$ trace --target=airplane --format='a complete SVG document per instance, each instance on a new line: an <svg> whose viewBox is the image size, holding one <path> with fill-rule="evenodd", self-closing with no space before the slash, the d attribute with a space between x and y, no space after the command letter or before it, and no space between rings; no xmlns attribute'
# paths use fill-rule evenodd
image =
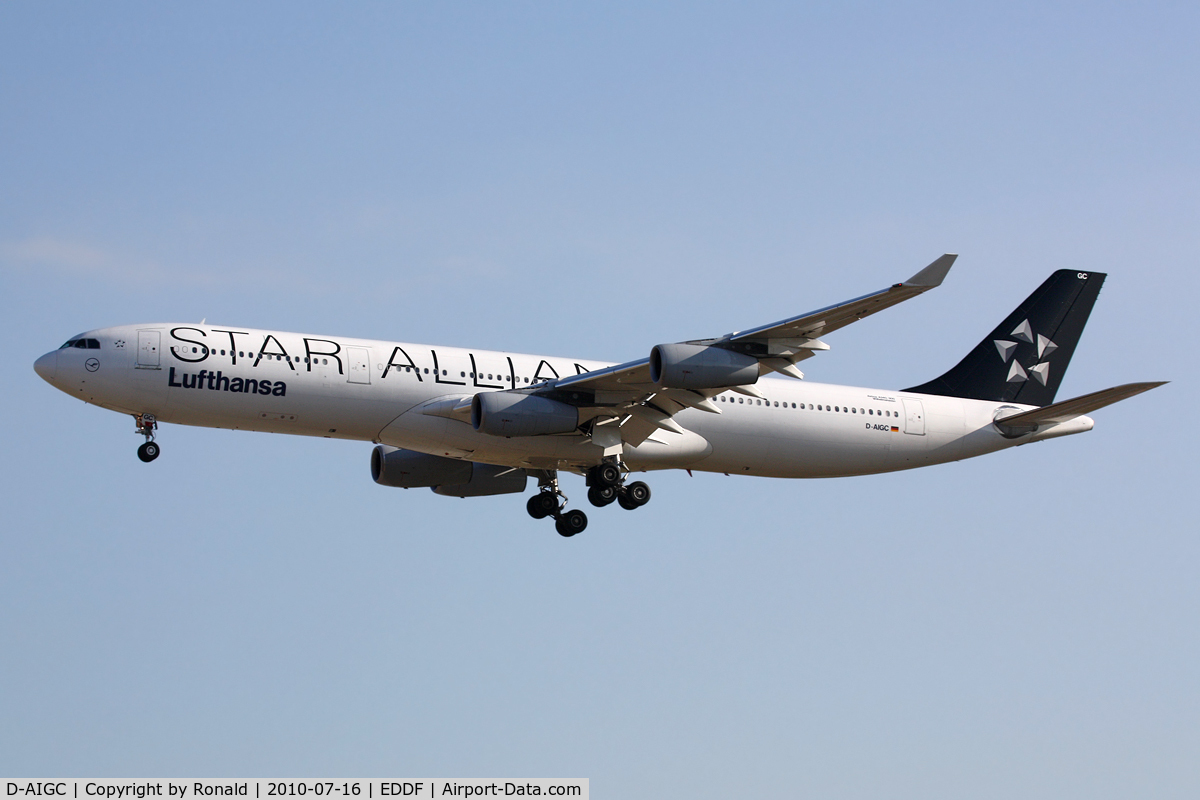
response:
<svg viewBox="0 0 1200 800"><path fill-rule="evenodd" d="M941 285L957 256L946 253L907 280L861 297L773 323L712 338L658 344L643 358L619 364L537 355L184 323L137 324L88 331L37 359L33 367L43 379L74 398L134 417L141 461L157 459L159 422L375 442L370 464L373 480L386 487L429 488L441 496L472 497L524 492L531 476L539 486L525 506L534 519L553 518L559 535L570 538L587 528L587 514L568 505L558 479L561 471L585 476L589 503L633 510L650 501L650 487L632 473L670 469L785 478L817 478L875 474L950 462L1093 429L1088 413L1166 383L1129 383L1056 403L1055 396L1106 275L1065 269L1056 271L953 368L931 381L901 391L813 383L796 366L830 346L818 338Z"/></svg>

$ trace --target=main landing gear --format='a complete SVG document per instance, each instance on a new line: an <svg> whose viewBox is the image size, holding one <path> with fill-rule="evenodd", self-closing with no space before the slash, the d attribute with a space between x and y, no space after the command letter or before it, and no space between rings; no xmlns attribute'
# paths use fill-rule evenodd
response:
<svg viewBox="0 0 1200 800"><path fill-rule="evenodd" d="M567 499L560 489L556 471L551 470L546 472L539 480L539 492L531 497L527 503L527 512L535 519L554 517L557 532L564 537L571 537L586 529L588 521L585 513L579 509L569 510L565 509Z"/></svg>
<svg viewBox="0 0 1200 800"><path fill-rule="evenodd" d="M616 462L604 462L590 469L587 475L589 503L597 507L604 507L615 501L627 510L633 510L649 502L651 494L649 486L640 480L625 484L625 476Z"/></svg>
<svg viewBox="0 0 1200 800"><path fill-rule="evenodd" d="M145 437L145 441L137 450L138 458L143 462L149 463L157 458L160 453L160 448L154 441L154 431L157 427L156 418L150 414L135 415L136 433Z"/></svg>
<svg viewBox="0 0 1200 800"><path fill-rule="evenodd" d="M650 487L640 480L625 484L626 473L617 461L606 461L591 468L586 474L589 502L595 507L604 507L615 502L628 510L633 510L649 502L651 495ZM539 475L539 492L527 500L527 512L535 519L554 517L556 529L561 536L570 537L582 532L587 526L587 517L581 509L566 510L567 497L561 492L556 470L546 470Z"/></svg>

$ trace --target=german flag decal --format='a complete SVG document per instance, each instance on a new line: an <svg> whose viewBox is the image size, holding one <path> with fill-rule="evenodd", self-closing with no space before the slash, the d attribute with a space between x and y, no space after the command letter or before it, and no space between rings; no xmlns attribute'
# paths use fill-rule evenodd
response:
<svg viewBox="0 0 1200 800"><path fill-rule="evenodd" d="M895 426L892 426L891 428L891 432L899 432L899 428Z"/></svg>

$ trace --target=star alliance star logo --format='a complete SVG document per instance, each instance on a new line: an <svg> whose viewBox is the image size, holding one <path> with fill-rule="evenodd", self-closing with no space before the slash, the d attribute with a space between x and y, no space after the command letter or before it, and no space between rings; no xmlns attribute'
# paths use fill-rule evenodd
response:
<svg viewBox="0 0 1200 800"><path fill-rule="evenodd" d="M1017 360L1013 359L1006 379L1007 383L1019 383L1027 380L1030 374L1045 387L1049 376L1049 363L1041 360L1058 348L1049 338L1039 334L1035 335L1027 318L1010 333L1013 338L1030 344L1036 344L1038 363L1026 369ZM1004 363L1009 362L1018 346L1018 342L1006 340L993 340Z"/></svg>

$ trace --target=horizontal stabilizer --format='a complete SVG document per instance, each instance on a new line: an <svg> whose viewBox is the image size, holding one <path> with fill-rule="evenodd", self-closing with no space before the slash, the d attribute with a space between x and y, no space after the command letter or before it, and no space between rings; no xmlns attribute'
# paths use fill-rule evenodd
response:
<svg viewBox="0 0 1200 800"><path fill-rule="evenodd" d="M1062 423L1109 405L1163 385L1165 381L1126 384L1028 411L997 419L994 424L1003 428L1014 429L1034 428L1043 425Z"/></svg>

